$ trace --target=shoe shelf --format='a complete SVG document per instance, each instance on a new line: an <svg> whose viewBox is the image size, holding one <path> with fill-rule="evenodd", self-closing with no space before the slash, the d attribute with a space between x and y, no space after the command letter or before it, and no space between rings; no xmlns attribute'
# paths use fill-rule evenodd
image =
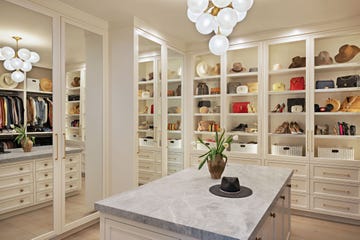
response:
<svg viewBox="0 0 360 240"><path fill-rule="evenodd" d="M299 134L282 134L272 133L268 133L269 136L276 137L285 137L289 138L287 137L296 138L304 138L307 136L303 133Z"/></svg>
<svg viewBox="0 0 360 240"><path fill-rule="evenodd" d="M194 77L194 81L205 81L203 80L207 81L209 80L212 81L214 80L219 81L220 79L220 75L214 75L214 76L198 77Z"/></svg>
<svg viewBox="0 0 360 240"><path fill-rule="evenodd" d="M288 91L269 91L268 94L271 95L290 95L301 94L305 94L306 92L306 90L290 90Z"/></svg>
<svg viewBox="0 0 360 240"><path fill-rule="evenodd" d="M239 131L229 131L224 135L232 135L245 136L252 137L256 137L260 134L256 133L251 133Z"/></svg>
<svg viewBox="0 0 360 240"><path fill-rule="evenodd" d="M360 135L314 135L314 138L317 139L331 139L338 140L336 139L341 140L358 140L360 139Z"/></svg>
<svg viewBox="0 0 360 240"><path fill-rule="evenodd" d="M228 113L227 115L230 117L253 117L258 116L258 113Z"/></svg>
<svg viewBox="0 0 360 240"><path fill-rule="evenodd" d="M271 116L304 116L304 117L306 116L306 112L269 112L268 115Z"/></svg>
<svg viewBox="0 0 360 240"><path fill-rule="evenodd" d="M181 83L182 81L182 79L181 78L177 78L175 79L168 79L168 81L166 82L171 83Z"/></svg>
<svg viewBox="0 0 360 240"><path fill-rule="evenodd" d="M220 115L220 113L195 113L194 116L207 116L211 117L211 116L215 117L219 117Z"/></svg>
<svg viewBox="0 0 360 240"><path fill-rule="evenodd" d="M229 93L225 96L230 97L243 97L254 96L258 96L258 92L255 92L251 93L237 93L235 94L231 93L231 94Z"/></svg>
<svg viewBox="0 0 360 240"><path fill-rule="evenodd" d="M315 112L314 115L317 116L338 116L336 115L341 116L359 116L360 114L360 112L343 112L339 111L337 112Z"/></svg>
<svg viewBox="0 0 360 240"><path fill-rule="evenodd" d="M168 100L180 100L183 98L180 96L168 96Z"/></svg>
<svg viewBox="0 0 360 240"><path fill-rule="evenodd" d="M208 95L194 95L193 97L196 99L201 98L199 99L203 98L207 98L205 99L210 98L218 98L222 95L218 94L210 94Z"/></svg>
<svg viewBox="0 0 360 240"><path fill-rule="evenodd" d="M231 73L227 74L227 77L230 78L234 78L249 77L256 77L258 76L258 72L242 72L238 73Z"/></svg>
<svg viewBox="0 0 360 240"><path fill-rule="evenodd" d="M299 67L301 68L284 69L277 70L273 70L269 71L269 75L280 75L297 74L302 74L306 72L306 68L304 67ZM290 62L291 64L291 60L290 58Z"/></svg>
<svg viewBox="0 0 360 240"><path fill-rule="evenodd" d="M216 132L202 131L194 131L193 133L196 135L214 135L214 137Z"/></svg>

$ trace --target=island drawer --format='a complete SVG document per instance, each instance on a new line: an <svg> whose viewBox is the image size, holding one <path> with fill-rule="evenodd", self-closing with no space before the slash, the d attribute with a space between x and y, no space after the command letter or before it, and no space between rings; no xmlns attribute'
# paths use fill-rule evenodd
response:
<svg viewBox="0 0 360 240"><path fill-rule="evenodd" d="M70 181L79 180L80 178L80 172L68 172L70 173L66 173L65 176L65 182Z"/></svg>
<svg viewBox="0 0 360 240"><path fill-rule="evenodd" d="M51 180L47 180L45 181L37 182L36 185L36 191L38 192L51 189L53 188L53 181Z"/></svg>
<svg viewBox="0 0 360 240"><path fill-rule="evenodd" d="M26 184L28 185L19 186L10 188L0 189L0 201L4 201L3 200L21 196L24 195L31 194L33 191L33 185L31 184Z"/></svg>
<svg viewBox="0 0 360 240"><path fill-rule="evenodd" d="M65 183L65 191L66 193L78 190L80 190L81 187L80 182L81 181L76 180L74 181L69 181Z"/></svg>
<svg viewBox="0 0 360 240"><path fill-rule="evenodd" d="M150 160L155 161L155 152L151 151L147 151L142 150L138 153L138 157L139 159Z"/></svg>
<svg viewBox="0 0 360 240"><path fill-rule="evenodd" d="M21 196L3 201L0 202L0 214L3 213L15 210L21 208L29 206L33 204L33 196L32 194L28 194L30 195Z"/></svg>
<svg viewBox="0 0 360 240"><path fill-rule="evenodd" d="M25 174L17 176L8 177L0 178L0 189L11 187L20 186L18 185L32 184L33 182L33 174L31 173L27 173L29 174Z"/></svg>
<svg viewBox="0 0 360 240"><path fill-rule="evenodd" d="M71 154L67 156L65 160L65 164L70 164L76 162L80 162L80 154Z"/></svg>
<svg viewBox="0 0 360 240"><path fill-rule="evenodd" d="M308 164L296 163L285 162L281 161L268 160L266 161L268 166L280 167L285 168L289 168L294 170L293 176L296 177L308 177L309 175L309 168Z"/></svg>
<svg viewBox="0 0 360 240"><path fill-rule="evenodd" d="M337 182L331 181L333 182L327 182L315 180L311 180L311 184L310 188L312 193L317 194L330 195L344 197L350 197L359 199L360 197L360 186L357 184L351 184L347 183L342 184Z"/></svg>
<svg viewBox="0 0 360 240"><path fill-rule="evenodd" d="M36 171L46 170L54 168L53 167L53 163L52 159L46 159L42 160L38 160L34 162L36 162Z"/></svg>
<svg viewBox="0 0 360 240"><path fill-rule="evenodd" d="M309 181L305 179L293 177L291 179L291 191L294 192L299 192L308 193L309 191Z"/></svg>
<svg viewBox="0 0 360 240"><path fill-rule="evenodd" d="M338 213L349 214L354 214L359 215L360 213L360 203L357 201L345 201L337 199L324 197L316 196L312 196L311 199L312 206L310 207L315 210L324 211L333 215Z"/></svg>
<svg viewBox="0 0 360 240"><path fill-rule="evenodd" d="M51 191L46 191L42 192L38 192L36 195L36 202L39 203L48 201L52 200L53 196L53 192Z"/></svg>
<svg viewBox="0 0 360 240"><path fill-rule="evenodd" d="M311 176L315 179L326 179L343 180L347 180L355 182L359 182L360 178L360 173L358 168L334 167L336 166L315 165L311 165L310 172L311 170Z"/></svg>
<svg viewBox="0 0 360 240"><path fill-rule="evenodd" d="M24 162L20 162L15 164L0 164L0 178L10 176L17 175L25 173L28 173L33 171L33 163L28 161Z"/></svg>
<svg viewBox="0 0 360 240"><path fill-rule="evenodd" d="M65 167L65 173L80 171L80 166L79 168L80 164L78 163L73 163L71 164L67 164Z"/></svg>
<svg viewBox="0 0 360 240"><path fill-rule="evenodd" d="M161 178L161 174L157 174L149 172L139 171L139 182L140 184L144 184L151 181L156 180L156 179Z"/></svg>
<svg viewBox="0 0 360 240"><path fill-rule="evenodd" d="M174 173L183 169L183 164L181 163L170 163L169 161L168 166L168 173L171 174L169 173Z"/></svg>
<svg viewBox="0 0 360 240"><path fill-rule="evenodd" d="M291 208L300 209L308 209L309 207L309 196L306 194L297 193L291 192Z"/></svg>
<svg viewBox="0 0 360 240"><path fill-rule="evenodd" d="M41 181L51 179L53 178L53 170L51 169L52 170L37 171L36 174L36 181Z"/></svg>
<svg viewBox="0 0 360 240"><path fill-rule="evenodd" d="M170 164L170 162L173 163L177 163L182 164L183 160L183 155L181 154L172 154L174 153L170 154L169 152L167 159Z"/></svg>

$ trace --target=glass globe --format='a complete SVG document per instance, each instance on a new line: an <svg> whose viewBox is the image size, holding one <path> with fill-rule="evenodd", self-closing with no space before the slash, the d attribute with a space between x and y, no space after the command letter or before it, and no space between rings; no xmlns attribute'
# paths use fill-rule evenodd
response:
<svg viewBox="0 0 360 240"><path fill-rule="evenodd" d="M23 81L25 80L25 76L22 72L17 70L18 71L14 71L11 75L11 79L16 82L18 82L18 83Z"/></svg>
<svg viewBox="0 0 360 240"><path fill-rule="evenodd" d="M237 14L235 10L230 8L225 8L221 10L220 11L217 16L217 22L218 22L220 27L226 29L230 29L234 27L236 25L238 18Z"/></svg>
<svg viewBox="0 0 360 240"><path fill-rule="evenodd" d="M10 61L13 68L16 69L21 69L23 66L23 61L19 58L15 57L17 58L12 58Z"/></svg>
<svg viewBox="0 0 360 240"><path fill-rule="evenodd" d="M191 21L195 23L196 23L196 22L198 18L201 14L202 13L196 13L192 12L189 8L187 11L187 15L190 20Z"/></svg>
<svg viewBox="0 0 360 240"><path fill-rule="evenodd" d="M31 56L31 54L29 50L24 48L22 48L18 50L18 56L25 61L29 60Z"/></svg>
<svg viewBox="0 0 360 240"><path fill-rule="evenodd" d="M240 22L244 20L247 14L247 12L240 12L236 11L238 19L237 18L237 22Z"/></svg>
<svg viewBox="0 0 360 240"><path fill-rule="evenodd" d="M14 57L15 55L15 51L10 47L6 47L8 46L4 47L1 50L1 55L6 59L10 59Z"/></svg>
<svg viewBox="0 0 360 240"><path fill-rule="evenodd" d="M196 22L196 29L202 34L208 34L212 32L214 28L214 18L211 14L207 13L203 13L205 14L200 15Z"/></svg>
<svg viewBox="0 0 360 240"><path fill-rule="evenodd" d="M1 53L1 47L0 50L0 61L4 61L5 59L5 58Z"/></svg>
<svg viewBox="0 0 360 240"><path fill-rule="evenodd" d="M211 52L215 55L222 55L226 52L229 47L229 43L228 38L222 35L215 35L210 39L209 44L209 48Z"/></svg>
<svg viewBox="0 0 360 240"><path fill-rule="evenodd" d="M233 28L228 29L220 28L220 30L219 34L226 36L228 36L232 33L233 29Z"/></svg>
<svg viewBox="0 0 360 240"><path fill-rule="evenodd" d="M189 9L194 13L200 13L204 12L207 7L208 7L209 1L207 0L187 0L187 4Z"/></svg>
<svg viewBox="0 0 360 240"><path fill-rule="evenodd" d="M40 59L40 57L38 53L34 52L30 52L31 55L28 61L31 63L37 63Z"/></svg>
<svg viewBox="0 0 360 240"><path fill-rule="evenodd" d="M227 7L231 2L231 0L212 0L213 3L216 7L221 8Z"/></svg>
<svg viewBox="0 0 360 240"><path fill-rule="evenodd" d="M12 71L16 69L12 66L11 61L12 60L5 60L3 64L4 68L9 71Z"/></svg>
<svg viewBox="0 0 360 240"><path fill-rule="evenodd" d="M22 71L27 72L31 71L32 69L32 64L29 62L25 62L24 61L23 66L21 69Z"/></svg>
<svg viewBox="0 0 360 240"><path fill-rule="evenodd" d="M249 10L252 6L254 1L252 0L233 0L232 3L233 8L238 11L241 12L245 12Z"/></svg>

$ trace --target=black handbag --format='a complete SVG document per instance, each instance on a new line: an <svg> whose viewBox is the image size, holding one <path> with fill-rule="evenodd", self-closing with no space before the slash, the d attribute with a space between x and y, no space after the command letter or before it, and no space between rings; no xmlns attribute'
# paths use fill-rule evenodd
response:
<svg viewBox="0 0 360 240"><path fill-rule="evenodd" d="M199 84L198 82L197 91L197 95L208 95L209 93L209 89L206 83L202 82L200 82Z"/></svg>
<svg viewBox="0 0 360 240"><path fill-rule="evenodd" d="M206 100L201 100L203 101L199 101L198 104L199 109L200 107L204 107L204 106L209 108L211 105L210 101Z"/></svg>
<svg viewBox="0 0 360 240"><path fill-rule="evenodd" d="M320 80L316 81L316 86L315 84L316 89L323 89L334 88L335 86L334 81L332 80Z"/></svg>
<svg viewBox="0 0 360 240"><path fill-rule="evenodd" d="M227 85L227 93L232 94L238 93L237 92L237 87L242 85L241 84L240 82L229 82Z"/></svg>
<svg viewBox="0 0 360 240"><path fill-rule="evenodd" d="M298 105L302 106L303 113L305 110L305 98L290 98L288 99L287 100L288 112L292 112L291 110L292 106Z"/></svg>
<svg viewBox="0 0 360 240"><path fill-rule="evenodd" d="M358 87L360 87L360 76L358 75L349 75L347 76L342 76L337 78L336 84L338 88Z"/></svg>

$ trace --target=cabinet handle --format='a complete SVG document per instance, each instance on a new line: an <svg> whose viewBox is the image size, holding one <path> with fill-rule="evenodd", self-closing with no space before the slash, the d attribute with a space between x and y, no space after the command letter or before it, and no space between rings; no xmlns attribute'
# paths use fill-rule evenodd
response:
<svg viewBox="0 0 360 240"><path fill-rule="evenodd" d="M21 182L25 179L22 178L20 178L19 181Z"/></svg>
<svg viewBox="0 0 360 240"><path fill-rule="evenodd" d="M280 196L281 199L285 200L285 196Z"/></svg>
<svg viewBox="0 0 360 240"><path fill-rule="evenodd" d="M292 186L292 184L287 184L287 187L291 188Z"/></svg>
<svg viewBox="0 0 360 240"><path fill-rule="evenodd" d="M49 187L49 184L45 184L45 187Z"/></svg>
<svg viewBox="0 0 360 240"><path fill-rule="evenodd" d="M272 212L270 212L270 217L271 217L275 218L276 216L276 214Z"/></svg>
<svg viewBox="0 0 360 240"><path fill-rule="evenodd" d="M49 197L49 194L48 193L44 196Z"/></svg>
<svg viewBox="0 0 360 240"><path fill-rule="evenodd" d="M74 168L70 168L70 171L74 170L72 169Z"/></svg>
<svg viewBox="0 0 360 240"><path fill-rule="evenodd" d="M58 160L58 135L59 134L55 133L56 143L56 155L55 160Z"/></svg>
<svg viewBox="0 0 360 240"><path fill-rule="evenodd" d="M46 163L43 165L46 167L49 165Z"/></svg>
<svg viewBox="0 0 360 240"><path fill-rule="evenodd" d="M48 177L48 174L44 174L45 177Z"/></svg>
<svg viewBox="0 0 360 240"><path fill-rule="evenodd" d="M25 201L22 199L21 198L20 203L23 203Z"/></svg>
<svg viewBox="0 0 360 240"><path fill-rule="evenodd" d="M70 176L69 178L72 179L74 177Z"/></svg>
<svg viewBox="0 0 360 240"><path fill-rule="evenodd" d="M350 177L351 175L350 174L336 173L327 172L323 172L323 175L337 176Z"/></svg>
<svg viewBox="0 0 360 240"><path fill-rule="evenodd" d="M66 140L65 137L66 139L65 133L63 133L63 157L64 161L66 158L66 143L65 145Z"/></svg>
<svg viewBox="0 0 360 240"><path fill-rule="evenodd" d="M338 205L323 204L323 207L327 207L331 208L340 209L348 211L351 209L349 207L337 206Z"/></svg>
<svg viewBox="0 0 360 240"><path fill-rule="evenodd" d="M23 167L21 167L20 166L19 171L23 171Z"/></svg>
<svg viewBox="0 0 360 240"><path fill-rule="evenodd" d="M74 160L71 158L68 160L71 162Z"/></svg>
<svg viewBox="0 0 360 240"><path fill-rule="evenodd" d="M24 192L24 189L20 189L20 192Z"/></svg>
<svg viewBox="0 0 360 240"><path fill-rule="evenodd" d="M70 188L74 187L72 186L74 185L69 185Z"/></svg>
<svg viewBox="0 0 360 240"><path fill-rule="evenodd" d="M262 240L262 238L260 237L256 237L255 240Z"/></svg>
<svg viewBox="0 0 360 240"><path fill-rule="evenodd" d="M323 191L327 191L338 192L343 193L350 194L350 191L346 190L331 189L327 188L323 188Z"/></svg>

